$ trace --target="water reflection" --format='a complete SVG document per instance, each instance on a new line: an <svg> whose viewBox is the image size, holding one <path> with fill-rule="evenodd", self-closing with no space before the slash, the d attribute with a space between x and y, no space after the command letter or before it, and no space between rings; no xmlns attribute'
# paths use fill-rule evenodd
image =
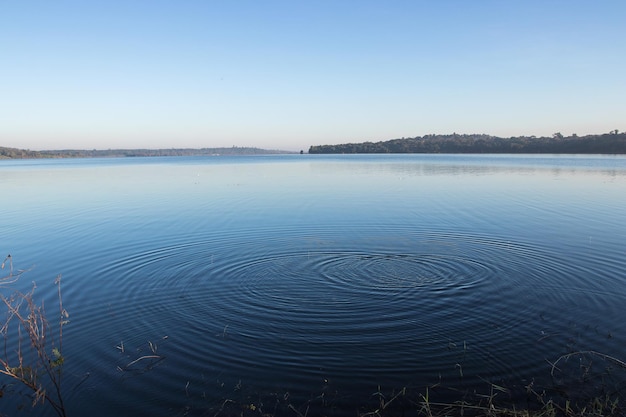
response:
<svg viewBox="0 0 626 417"><path fill-rule="evenodd" d="M401 176L461 175L530 174L550 172L553 176L582 175L594 174L613 177L626 176L626 156L595 156L583 157L577 156L537 155L530 156L506 155L491 155L487 156L471 155L380 155L365 157L365 161L360 159L360 154L359 157L350 156L329 160L321 158L311 165L311 169L315 172L348 172L355 175L374 175L378 173L395 174Z"/></svg>
<svg viewBox="0 0 626 417"><path fill-rule="evenodd" d="M87 371L92 376L70 397L74 414L97 415L151 413L165 416L189 406L201 413L236 392L285 392L304 401L321 388L341 392L352 416L355 408L349 399L368 398L377 386L421 388L442 382L459 391L478 386L486 380L514 388L549 375L545 362L570 351L594 349L620 357L626 337L622 311L625 301L626 182L624 157L498 156L297 156L254 159L225 158L85 161L0 164L0 178L13 203L4 207L0 245L13 254L16 267L38 264L32 273L44 298L54 301L54 288L45 284L62 272L65 285L65 303L73 318L66 334L68 381L75 386ZM166 359L141 372L119 372L150 350L153 343Z"/></svg>

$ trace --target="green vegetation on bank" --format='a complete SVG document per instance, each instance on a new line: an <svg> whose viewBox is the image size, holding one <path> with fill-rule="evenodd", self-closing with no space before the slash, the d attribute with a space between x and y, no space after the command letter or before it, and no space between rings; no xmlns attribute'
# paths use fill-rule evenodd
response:
<svg viewBox="0 0 626 417"><path fill-rule="evenodd" d="M560 133L556 133L549 137L524 136L505 138L481 134L459 134L418 136L411 138L392 139L387 141L311 146L309 150L310 154L372 153L526 153L607 154L626 154L626 133L621 133L617 130L604 134L580 136L575 135L565 137Z"/></svg>
<svg viewBox="0 0 626 417"><path fill-rule="evenodd" d="M259 155L292 153L290 152L275 150L268 150L250 147L234 147L192 149L188 148L156 149L119 149L97 150L53 150L35 151L4 147L0 147L0 159L31 159L54 158L92 158L115 157L146 157L169 156L203 156L226 155Z"/></svg>

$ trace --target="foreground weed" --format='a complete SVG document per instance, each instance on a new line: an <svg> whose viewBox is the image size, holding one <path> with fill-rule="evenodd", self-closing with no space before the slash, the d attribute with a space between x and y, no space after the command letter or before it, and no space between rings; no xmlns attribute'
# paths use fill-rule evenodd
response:
<svg viewBox="0 0 626 417"><path fill-rule="evenodd" d="M48 404L58 416L65 417L66 413L62 390L62 370L65 359L63 355L63 328L68 322L69 315L63 306L61 291L61 275L54 280L57 287L59 304L59 320L55 331L52 331L42 304L37 304L34 299L35 285L27 293L17 292L9 296L1 295L0 299L7 309L7 319L0 328L0 332L4 339L4 349L0 357L0 373L5 375L19 382L33 393L33 406L40 404ZM2 282L13 282L14 277L11 264L11 272ZM8 260L10 256L2 264L3 268ZM10 350L9 346L15 348Z"/></svg>

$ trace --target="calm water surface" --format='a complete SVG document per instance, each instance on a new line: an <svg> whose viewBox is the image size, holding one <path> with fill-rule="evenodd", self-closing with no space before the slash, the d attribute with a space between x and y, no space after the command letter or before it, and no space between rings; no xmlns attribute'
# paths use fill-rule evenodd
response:
<svg viewBox="0 0 626 417"><path fill-rule="evenodd" d="M408 387L422 388L440 383L450 388L488 390L490 382L521 390L532 381L550 381L550 363L572 351L593 350L625 359L626 333L626 157L611 156L472 156L452 155L286 156L0 161L0 251L12 254L15 268L33 268L11 289L27 289L35 280L38 296L49 306L55 305L54 277L62 273L64 301L72 320L64 329L67 405L71 416L202 415L228 398L244 401L271 392L298 405L321 393L336 393L337 414L351 415L378 390ZM0 399L0 411L11 415L26 400L8 395ZM164 360L134 360L151 353L150 344Z"/></svg>

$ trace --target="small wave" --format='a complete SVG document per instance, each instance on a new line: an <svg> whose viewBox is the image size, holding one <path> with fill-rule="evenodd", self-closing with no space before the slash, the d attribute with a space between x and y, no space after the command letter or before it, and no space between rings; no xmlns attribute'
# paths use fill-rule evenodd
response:
<svg viewBox="0 0 626 417"><path fill-rule="evenodd" d="M545 359L564 347L563 337L547 337L567 332L568 314L585 298L595 305L606 293L589 293L597 284L586 282L590 272L549 249L522 242L470 234L386 228L370 234L367 241L348 238L330 229L284 229L249 230L176 241L169 246L126 248L110 257L117 259L94 273L97 278L80 282L72 290L76 325L68 337L82 341L98 340L81 359L93 375L90 384L109 384L121 378L115 367L142 356L153 342L167 359L160 365L169 376L155 384L159 392L170 392L173 402L187 382L207 388L232 378L262 385L268 380L305 391L329 376L361 390L360 382L375 380L392 384L425 383L424 375L459 374L455 364L463 365L467 381L485 374L502 378L536 374L545 366ZM117 347L123 342L126 350L122 355Z"/></svg>

